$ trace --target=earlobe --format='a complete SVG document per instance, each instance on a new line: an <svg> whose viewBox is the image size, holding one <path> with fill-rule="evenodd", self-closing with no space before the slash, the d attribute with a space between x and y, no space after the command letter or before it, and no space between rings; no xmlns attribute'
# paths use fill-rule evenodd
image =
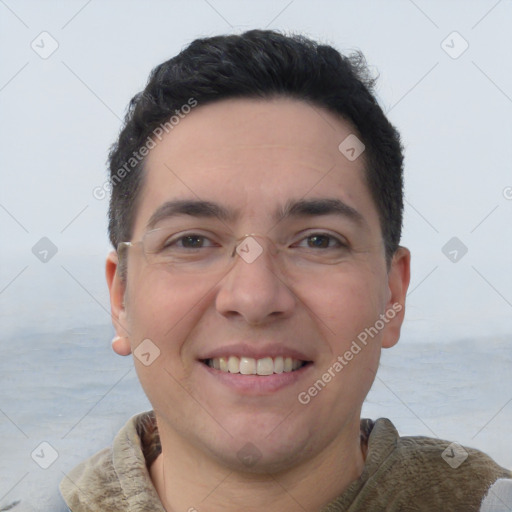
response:
<svg viewBox="0 0 512 512"><path fill-rule="evenodd" d="M388 284L390 293L390 297L386 307L386 317L390 319L384 331L382 339L382 348L389 348L395 345L399 341L401 327L405 316L405 304L406 296L410 280L410 261L411 257L410 252L406 247L399 247L394 255L388 275Z"/></svg>
<svg viewBox="0 0 512 512"><path fill-rule="evenodd" d="M126 313L124 301L126 286L120 277L119 272L119 262L117 253L112 251L107 255L106 266L106 278L110 296L112 322L116 331L116 335L112 341L112 347L115 352L120 355L130 355L131 349L127 330L126 329Z"/></svg>
<svg viewBox="0 0 512 512"><path fill-rule="evenodd" d="M128 337L115 336L112 341L112 348L117 354L122 356L126 356L131 354L131 348L130 343Z"/></svg>

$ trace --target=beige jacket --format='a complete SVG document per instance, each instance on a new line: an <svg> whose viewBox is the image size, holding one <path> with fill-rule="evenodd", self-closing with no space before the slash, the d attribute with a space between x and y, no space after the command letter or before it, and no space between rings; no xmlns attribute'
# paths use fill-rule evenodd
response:
<svg viewBox="0 0 512 512"><path fill-rule="evenodd" d="M364 470L360 477L350 485L342 495L319 512L417 512L479 512L482 501L492 485L498 478L512 478L512 472L497 465L490 457L475 449L458 447L446 441L424 437L401 437L389 419L381 418L374 421L361 419L361 439L367 450ZM76 467L61 481L60 490L71 512L99 512L116 511L139 512L165 512L150 478L148 468L160 451L160 446L154 413L150 411L132 417L115 437L112 447L101 451ZM504 506L503 511L512 510L512 503Z"/></svg>

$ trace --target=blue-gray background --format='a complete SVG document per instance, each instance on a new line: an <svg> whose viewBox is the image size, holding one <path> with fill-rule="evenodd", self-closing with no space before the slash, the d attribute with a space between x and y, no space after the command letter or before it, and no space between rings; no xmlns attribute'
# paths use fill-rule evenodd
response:
<svg viewBox="0 0 512 512"><path fill-rule="evenodd" d="M0 509L20 499L15 511L57 510L56 484L74 464L109 444L120 426L133 414L151 408L138 385L132 362L112 354L108 296L104 278L104 259L109 249L106 230L107 198L95 199L92 191L105 182L107 149L116 137L129 99L143 87L151 69L197 37L264 27L303 33L343 50L362 49L373 71L381 73L377 91L381 105L402 134L406 152L406 205L403 243L412 250L412 278L402 339L395 348L384 352L380 373L364 407L364 416L392 418L401 434L439 437L482 449L503 465L512 467L512 350L512 121L512 72L510 64L512 4L510 0L449 1L404 0L386 1L269 0L109 1L42 1L0 0L0 176L0 263ZM58 459L44 470L30 456L44 440L52 446ZM43 264L31 250L45 236L56 246L57 253ZM52 45L59 44L55 52L45 58Z"/></svg>

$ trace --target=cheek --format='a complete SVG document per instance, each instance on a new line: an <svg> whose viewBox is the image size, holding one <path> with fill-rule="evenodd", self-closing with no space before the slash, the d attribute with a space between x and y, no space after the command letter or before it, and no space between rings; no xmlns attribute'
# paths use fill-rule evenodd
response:
<svg viewBox="0 0 512 512"><path fill-rule="evenodd" d="M296 289L301 301L314 313L319 325L326 333L327 338L332 340L349 341L365 328L374 323L384 306L385 293L382 284L382 276L379 276L365 268L361 269L348 264L345 268L325 273L298 285Z"/></svg>
<svg viewBox="0 0 512 512"><path fill-rule="evenodd" d="M330 368L332 372L335 360L340 364L333 370L342 368L331 390L333 403L336 403L337 397L345 389L349 390L356 402L363 400L373 383L380 359L380 341L382 333L369 330L374 326L385 306L385 273L363 266L337 275L333 274L328 283L322 283L323 291L329 287L329 295L324 291L316 294L317 300L322 302L321 310L326 311L325 324L329 326L326 336L330 350L329 357L322 366L324 370Z"/></svg>
<svg viewBox="0 0 512 512"><path fill-rule="evenodd" d="M176 402L183 399L184 385L191 370L191 362L183 353L187 348L186 341L201 315L202 301L206 296L209 288L189 277L179 279L169 274L148 270L137 274L132 274L132 280L129 284L130 299L127 303L127 317L129 321L132 349L135 368L140 382L154 409L158 410L170 401ZM137 348L143 340L150 340L153 345L149 345L150 358L157 354L149 365L144 364L143 358L139 358Z"/></svg>
<svg viewBox="0 0 512 512"><path fill-rule="evenodd" d="M168 273L148 270L135 276L129 288L130 300L127 306L127 315L131 332L133 337L132 343L138 344L141 340L149 338L159 347L164 357L169 354L179 352L187 334L197 320L197 316L201 310L201 305L208 295L209 287L199 281L188 276L178 278Z"/></svg>

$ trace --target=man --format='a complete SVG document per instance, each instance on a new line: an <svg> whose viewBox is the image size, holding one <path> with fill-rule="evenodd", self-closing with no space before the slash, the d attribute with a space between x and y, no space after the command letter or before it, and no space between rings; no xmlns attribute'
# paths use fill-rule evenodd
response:
<svg viewBox="0 0 512 512"><path fill-rule="evenodd" d="M351 58L301 37L287 37L276 32L254 30L244 34L196 40L176 57L155 68L143 93L132 99L124 127L110 154L112 192L109 231L114 250L107 259L106 270L115 329L114 350L121 355L133 354L138 377L155 411L134 416L116 436L113 445L72 470L60 487L72 512L97 510L160 511L381 511L422 510L477 511L493 483L512 474L479 451L424 437L400 437L389 419L361 420L361 406L375 378L381 349L393 346L399 339L410 272L410 251L399 245L402 221L402 153L399 137L372 96L372 84L360 55ZM450 456L461 464L448 464Z"/></svg>

